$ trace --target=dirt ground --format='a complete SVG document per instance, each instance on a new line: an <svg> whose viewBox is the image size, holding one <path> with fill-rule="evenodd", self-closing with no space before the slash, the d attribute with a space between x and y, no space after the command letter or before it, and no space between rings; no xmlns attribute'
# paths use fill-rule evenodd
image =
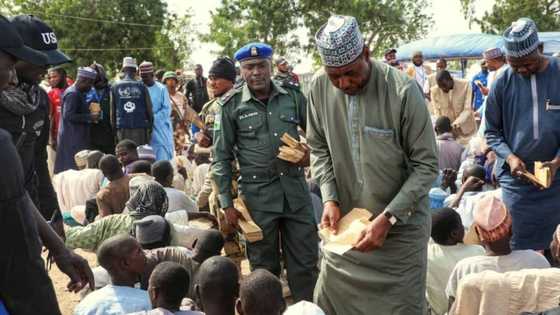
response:
<svg viewBox="0 0 560 315"><path fill-rule="evenodd" d="M59 271L59 270L54 263L49 273L52 280L58 300L59 306L63 315L71 315L75 306L79 303L80 299L80 294L75 294L66 290L66 286L69 280L67 276ZM96 260L96 256L94 253L90 253L76 249L76 253L87 259L89 264L92 268L98 265Z"/></svg>

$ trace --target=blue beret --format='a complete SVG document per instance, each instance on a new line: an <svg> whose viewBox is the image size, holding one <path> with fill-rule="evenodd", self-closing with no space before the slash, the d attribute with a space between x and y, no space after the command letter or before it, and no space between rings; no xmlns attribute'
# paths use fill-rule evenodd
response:
<svg viewBox="0 0 560 315"><path fill-rule="evenodd" d="M250 43L244 46L235 52L234 57L235 60L240 61L251 58L270 58L273 53L272 47L266 44L262 43L258 43Z"/></svg>

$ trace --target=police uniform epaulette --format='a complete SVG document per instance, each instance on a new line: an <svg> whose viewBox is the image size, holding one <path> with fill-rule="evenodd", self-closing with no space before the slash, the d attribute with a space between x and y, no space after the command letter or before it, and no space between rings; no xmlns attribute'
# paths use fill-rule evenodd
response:
<svg viewBox="0 0 560 315"><path fill-rule="evenodd" d="M218 103L220 106L224 106L234 95L242 91L242 87L235 87L231 89L219 98Z"/></svg>
<svg viewBox="0 0 560 315"><path fill-rule="evenodd" d="M293 89L299 91L300 91L300 85L297 83L292 82L294 81L288 80L275 80L276 83L280 86L285 89Z"/></svg>

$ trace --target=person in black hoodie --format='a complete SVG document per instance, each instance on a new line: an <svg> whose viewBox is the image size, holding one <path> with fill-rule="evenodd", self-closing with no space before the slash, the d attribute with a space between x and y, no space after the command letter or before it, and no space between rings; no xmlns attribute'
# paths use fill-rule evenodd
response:
<svg viewBox="0 0 560 315"><path fill-rule="evenodd" d="M34 138L39 136L35 133L35 129L24 129L15 135L0 128L0 163L4 171L0 179L0 247L2 251L0 258L0 303L4 305L10 314L19 314L23 315L40 313L56 315L60 314L54 289L46 271L41 254L43 245L50 251L49 256L54 260L61 271L69 276L71 280L67 287L69 290L77 292L87 284L93 287L93 276L86 260L67 249L62 241L50 227L34 205L26 188L27 178L20 157L24 153L33 155L35 142L26 142L26 131L32 130ZM12 113L20 122L27 117L34 118L33 102L28 102L27 93L18 93L17 82L14 66L21 63L41 65L47 63L47 57L25 45L15 29L4 17L0 16L0 27L3 33L3 39L0 43L0 125L14 128L6 122ZM15 139L19 140L19 152L14 144ZM34 162L27 159L25 164L33 166Z"/></svg>
<svg viewBox="0 0 560 315"><path fill-rule="evenodd" d="M49 139L49 102L47 94L39 85L49 65L54 65L69 62L69 58L57 50L56 36L49 26L34 16L26 15L12 17L10 25L16 29L25 46L43 55L45 60L41 62L29 62L20 58L15 65L15 72L18 77L12 77L12 83L4 92L3 100L0 104L0 127L8 131L11 135L22 162L24 173L24 184L33 201L45 219L54 219L58 227L57 232L62 233L62 219L54 190L52 186L47 164L47 146Z"/></svg>
<svg viewBox="0 0 560 315"><path fill-rule="evenodd" d="M104 68L101 64L94 62L90 67L97 72L97 77L94 84L98 102L101 108L101 116L97 124L91 124L90 135L91 150L98 150L106 154L114 154L115 150L115 137L116 135L112 127L110 118L111 108L111 102L110 98L111 94L111 87Z"/></svg>

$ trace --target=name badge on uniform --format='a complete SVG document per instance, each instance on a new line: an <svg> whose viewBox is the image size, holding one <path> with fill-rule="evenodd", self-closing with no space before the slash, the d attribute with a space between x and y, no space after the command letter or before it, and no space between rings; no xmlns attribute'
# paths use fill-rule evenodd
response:
<svg viewBox="0 0 560 315"><path fill-rule="evenodd" d="M247 118L254 117L252 116L257 116L258 114L258 112L254 112L250 113L244 114L240 116L239 115L239 120L243 120Z"/></svg>

